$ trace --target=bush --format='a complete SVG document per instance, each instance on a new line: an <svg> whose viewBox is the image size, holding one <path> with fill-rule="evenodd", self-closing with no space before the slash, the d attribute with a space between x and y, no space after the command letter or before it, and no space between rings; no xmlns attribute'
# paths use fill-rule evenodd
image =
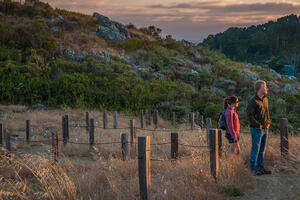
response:
<svg viewBox="0 0 300 200"><path fill-rule="evenodd" d="M244 192L235 184L232 183L228 184L224 186L223 187L221 191L223 193L231 197L236 197L245 195L244 194Z"/></svg>

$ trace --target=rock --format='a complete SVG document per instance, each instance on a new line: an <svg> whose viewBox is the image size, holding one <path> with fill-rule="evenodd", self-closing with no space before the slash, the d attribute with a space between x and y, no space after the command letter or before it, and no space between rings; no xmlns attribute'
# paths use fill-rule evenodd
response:
<svg viewBox="0 0 300 200"><path fill-rule="evenodd" d="M31 106L27 109L30 110L44 110L47 108L42 104L36 104Z"/></svg>
<svg viewBox="0 0 300 200"><path fill-rule="evenodd" d="M276 70L270 69L270 75L271 75L280 79L282 78L281 74L280 74L275 71Z"/></svg>
<svg viewBox="0 0 300 200"><path fill-rule="evenodd" d="M129 33L126 27L125 27L121 24L116 22L115 25L116 28L122 33L126 36L127 39L129 37Z"/></svg>
<svg viewBox="0 0 300 200"><path fill-rule="evenodd" d="M51 19L51 23L53 26L57 26L57 25L65 23L67 21L61 16L59 16L56 18Z"/></svg>
<svg viewBox="0 0 300 200"><path fill-rule="evenodd" d="M63 55L69 59L76 62L83 62L86 58L87 57L80 52L77 52L77 53L73 50L69 50L65 49L63 52Z"/></svg>
<svg viewBox="0 0 300 200"><path fill-rule="evenodd" d="M253 65L251 63L247 63L245 66L248 68L252 67Z"/></svg>
<svg viewBox="0 0 300 200"><path fill-rule="evenodd" d="M83 62L86 58L86 56L85 56L80 52L78 52L75 57L75 60L78 62Z"/></svg>
<svg viewBox="0 0 300 200"><path fill-rule="evenodd" d="M192 69L191 72L193 74L198 74L198 72Z"/></svg>
<svg viewBox="0 0 300 200"><path fill-rule="evenodd" d="M271 81L266 84L268 84L268 88L275 93L281 92L280 91L280 86L274 82L272 81Z"/></svg>
<svg viewBox="0 0 300 200"><path fill-rule="evenodd" d="M298 79L294 76L288 76L288 79L291 80L296 80Z"/></svg>
<svg viewBox="0 0 300 200"><path fill-rule="evenodd" d="M108 17L101 15L100 14L95 12L93 15L96 19L97 23L103 26L107 27L113 24Z"/></svg>
<svg viewBox="0 0 300 200"><path fill-rule="evenodd" d="M63 52L64 57L65 56L69 59L75 61L75 54L76 54L74 50L67 50L66 48Z"/></svg>
<svg viewBox="0 0 300 200"><path fill-rule="evenodd" d="M245 74L248 79L253 80L258 80L258 78L256 74L252 72L248 72Z"/></svg>
<svg viewBox="0 0 300 200"><path fill-rule="evenodd" d="M52 26L52 31L56 33L60 32L59 31L59 27L55 26L53 28Z"/></svg>
<svg viewBox="0 0 300 200"><path fill-rule="evenodd" d="M283 88L282 89L287 92L291 92L292 94L296 94L297 92L297 91L296 87L290 84L285 84Z"/></svg>
<svg viewBox="0 0 300 200"><path fill-rule="evenodd" d="M102 53L103 56L106 61L111 61L111 59L110 55L107 51L103 50Z"/></svg>
<svg viewBox="0 0 300 200"><path fill-rule="evenodd" d="M99 26L96 30L96 34L102 37L107 40L120 41L122 41L126 39L125 35L124 35L119 32L114 30L114 29L102 26Z"/></svg>
<svg viewBox="0 0 300 200"><path fill-rule="evenodd" d="M107 40L120 41L122 41L130 37L130 35L127 28L123 25L119 23L115 22L115 23L111 21L108 17L101 15L97 13L94 13L93 15L96 19L96 21L102 26L99 26L96 30L96 34L102 37Z"/></svg>

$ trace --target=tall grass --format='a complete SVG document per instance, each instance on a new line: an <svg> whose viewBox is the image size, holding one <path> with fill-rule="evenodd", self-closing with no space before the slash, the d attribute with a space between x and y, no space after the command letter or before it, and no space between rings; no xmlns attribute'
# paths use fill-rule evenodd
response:
<svg viewBox="0 0 300 200"><path fill-rule="evenodd" d="M125 163L121 158L120 145L98 145L92 150L86 145L67 144L66 148L63 145L59 146L60 157L58 164L53 164L48 153L41 154L42 151L47 152L50 148L48 143L38 146L23 144L18 145L8 158L2 153L0 163L0 199L113 199L139 199L138 170L137 161L133 153ZM209 160L209 154L198 155L207 149L203 149L179 146L179 156L192 156L175 162L167 161L151 161L151 179L152 184L149 193L150 199L226 199L228 195L233 195L246 193L250 190L255 188L255 181L249 170L249 156L251 144L250 134L244 132L241 136L241 154L237 156L231 156L227 155L228 143L223 139L223 155L220 159L220 170L217 183L210 175ZM57 127L60 126L61 115L68 113L71 118L84 118L84 110L61 110L29 111L22 107L10 106L0 106L0 110L7 111L1 115L1 122L11 128L18 127L16 131L22 131L22 127L25 127L25 119L31 119L33 124L37 126L47 122L57 122ZM297 136L290 138L290 160L282 159L280 153L279 136L270 134L265 159L265 165L276 173L285 173L300 174L300 158L299 154L300 140ZM192 132L179 131L179 144L206 145L205 131L196 130ZM151 145L151 158L170 158L170 145ZM147 132L138 130L138 135L149 135L152 143L169 142L170 133L162 132ZM102 142L109 142L115 139L119 140L120 132L129 130L103 130ZM72 129L70 133L70 137L80 137L87 140L87 134L84 129L76 131ZM125 116L118 119L118 124L121 128L127 126L129 119ZM101 114L97 111L90 111L90 116L101 122ZM170 128L169 124L160 120L160 127ZM107 118L112 119L111 112ZM184 124L178 127L183 128Z"/></svg>

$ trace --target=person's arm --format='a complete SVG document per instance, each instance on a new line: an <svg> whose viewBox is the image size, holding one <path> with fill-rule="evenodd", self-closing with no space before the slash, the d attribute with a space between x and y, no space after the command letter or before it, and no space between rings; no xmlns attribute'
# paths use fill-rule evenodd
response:
<svg viewBox="0 0 300 200"><path fill-rule="evenodd" d="M255 101L251 99L248 105L247 110L247 115L250 122L252 124L257 127L260 127L261 125L261 123L255 119L255 108L256 104L255 106Z"/></svg>
<svg viewBox="0 0 300 200"><path fill-rule="evenodd" d="M237 140L237 136L236 135L234 126L233 121L233 112L231 111L226 111L225 114L226 121L229 132L229 133L235 141Z"/></svg>

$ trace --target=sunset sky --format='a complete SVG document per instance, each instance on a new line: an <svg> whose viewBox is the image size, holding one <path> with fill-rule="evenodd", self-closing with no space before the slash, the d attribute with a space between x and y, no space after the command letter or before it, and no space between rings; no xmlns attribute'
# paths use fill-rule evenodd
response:
<svg viewBox="0 0 300 200"><path fill-rule="evenodd" d="M199 42L208 35L223 31L232 26L246 26L254 24L258 24L266 22L288 14L300 14L300 0L291 0L287 1L283 0L221 0L217 1L203 0L42 0L55 7L90 14L96 12L105 15L114 20L127 24L131 22L138 27L142 27L150 25L154 25L163 29L163 35L170 34L177 39L185 39L194 42Z"/></svg>

